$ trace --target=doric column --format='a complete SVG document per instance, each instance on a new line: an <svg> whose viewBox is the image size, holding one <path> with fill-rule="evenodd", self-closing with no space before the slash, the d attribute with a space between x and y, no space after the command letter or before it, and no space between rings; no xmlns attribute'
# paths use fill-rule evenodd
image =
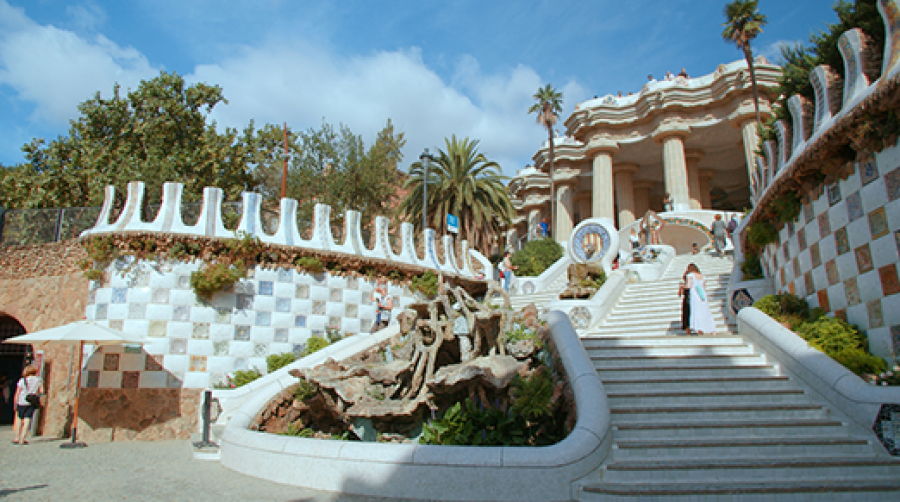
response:
<svg viewBox="0 0 900 502"><path fill-rule="evenodd" d="M690 127L680 122L670 122L659 127L653 135L653 139L663 145L663 161L665 192L669 193L674 202L674 209L678 211L690 209L688 182L684 146L684 140L690 132Z"/></svg>
<svg viewBox="0 0 900 502"><path fill-rule="evenodd" d="M708 169L698 170L699 185L700 189L701 202L703 209L712 209L710 193L709 181L716 175L716 171Z"/></svg>
<svg viewBox="0 0 900 502"><path fill-rule="evenodd" d="M593 158L592 165L592 218L608 218L614 221L615 216L613 186L612 159L619 148L616 142L606 138L592 138L586 147L585 152L589 158Z"/></svg>
<svg viewBox="0 0 900 502"><path fill-rule="evenodd" d="M653 187L655 183L650 180L633 180L634 197L635 217L640 219L650 207L650 191Z"/></svg>
<svg viewBox="0 0 900 502"><path fill-rule="evenodd" d="M574 227L574 198L575 194L574 185L570 183L562 184L556 183L557 193L557 200L556 220L554 236L557 240L564 241L568 240Z"/></svg>
<svg viewBox="0 0 900 502"><path fill-rule="evenodd" d="M705 154L702 150L696 149L689 149L685 151L687 168L690 202L690 209L699 209L703 208L702 201L702 196L700 186L698 171L698 164Z"/></svg>
<svg viewBox="0 0 900 502"><path fill-rule="evenodd" d="M536 208L532 208L529 212L527 221L528 235L528 240L532 240L536 239L540 237L540 227L539 227L541 211Z"/></svg>
<svg viewBox="0 0 900 502"><path fill-rule="evenodd" d="M638 164L625 163L613 165L613 170L615 182L615 200L618 206L618 228L620 229L635 221L637 213L635 203L635 198L633 182L633 175L640 170Z"/></svg>

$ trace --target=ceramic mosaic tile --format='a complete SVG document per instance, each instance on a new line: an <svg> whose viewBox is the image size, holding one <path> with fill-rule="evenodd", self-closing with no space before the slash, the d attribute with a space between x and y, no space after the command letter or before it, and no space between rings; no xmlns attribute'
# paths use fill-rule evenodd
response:
<svg viewBox="0 0 900 502"><path fill-rule="evenodd" d="M298 355L302 354L306 349L307 348L307 344L303 343L304 344L293 344L292 348L292 352Z"/></svg>
<svg viewBox="0 0 900 502"><path fill-rule="evenodd" d="M875 156L869 156L868 158L858 164L860 180L862 185L866 185L878 178L878 171Z"/></svg>
<svg viewBox="0 0 900 502"><path fill-rule="evenodd" d="M143 351L141 344L125 344L123 347L125 354L141 354Z"/></svg>
<svg viewBox="0 0 900 502"><path fill-rule="evenodd" d="M166 337L167 331L167 322L160 320L149 320L148 323L148 337Z"/></svg>
<svg viewBox="0 0 900 502"><path fill-rule="evenodd" d="M109 323L109 328L117 330L122 331L124 327L124 320L110 320Z"/></svg>
<svg viewBox="0 0 900 502"><path fill-rule="evenodd" d="M844 254L850 251L850 247L848 233L846 227L842 227L834 232L834 237L837 251L838 255Z"/></svg>
<svg viewBox="0 0 900 502"><path fill-rule="evenodd" d="M291 312L292 304L292 300L289 298L284 298L278 297L280 298L276 298L275 309L276 312L287 313Z"/></svg>
<svg viewBox="0 0 900 502"><path fill-rule="evenodd" d="M839 184L835 183L827 186L827 192L829 204L830 206L834 206L836 204L841 201L841 195L840 188Z"/></svg>
<svg viewBox="0 0 900 502"><path fill-rule="evenodd" d="M900 281L898 278L897 265L893 263L880 268L878 271L882 289L883 295L887 296L900 293Z"/></svg>
<svg viewBox="0 0 900 502"><path fill-rule="evenodd" d="M889 233L888 223L884 206L883 206L869 213L868 218L869 226L873 241L874 240Z"/></svg>
<svg viewBox="0 0 900 502"><path fill-rule="evenodd" d="M207 365L207 356L196 356L192 355L190 358L190 362L189 371L206 371Z"/></svg>
<svg viewBox="0 0 900 502"><path fill-rule="evenodd" d="M213 355L218 356L227 356L229 353L230 342L227 340L213 340Z"/></svg>
<svg viewBox="0 0 900 502"><path fill-rule="evenodd" d="M167 304L169 301L169 289L163 288L154 288L151 295L152 303L163 304Z"/></svg>
<svg viewBox="0 0 900 502"><path fill-rule="evenodd" d="M95 370L91 370L87 372L87 379L85 387L90 388L97 388L99 381L99 371Z"/></svg>
<svg viewBox="0 0 900 502"><path fill-rule="evenodd" d="M830 285L837 284L840 280L838 268L836 264L835 260L829 260L826 264L826 276Z"/></svg>
<svg viewBox="0 0 900 502"><path fill-rule="evenodd" d="M215 307L216 315L215 322L220 323L227 324L231 322L232 314L232 309L228 307Z"/></svg>
<svg viewBox="0 0 900 502"><path fill-rule="evenodd" d="M577 329L587 329L590 325L592 319L592 315L586 307L574 307L569 313L569 317L573 325Z"/></svg>
<svg viewBox="0 0 900 502"><path fill-rule="evenodd" d="M269 352L268 348L268 344L262 343L255 343L254 345L253 352L255 357L263 357L267 356Z"/></svg>
<svg viewBox="0 0 900 502"><path fill-rule="evenodd" d="M891 338L893 346L892 348L892 352L895 358L900 357L900 325L895 325L890 327Z"/></svg>
<svg viewBox="0 0 900 502"><path fill-rule="evenodd" d="M831 234L830 221L829 217L829 213L827 211L822 213L818 217L818 224L820 236L820 239L825 237Z"/></svg>
<svg viewBox="0 0 900 502"><path fill-rule="evenodd" d="M357 290L359 287L359 279L356 277L351 277L346 280L348 281L347 282L346 289L353 290Z"/></svg>
<svg viewBox="0 0 900 502"><path fill-rule="evenodd" d="M860 274L873 270L873 264L870 250L868 244L865 244L855 249L855 254L858 270Z"/></svg>
<svg viewBox="0 0 900 502"><path fill-rule="evenodd" d="M122 376L122 382L121 384L122 388L129 388L136 389L139 387L140 371L123 371Z"/></svg>
<svg viewBox="0 0 900 502"><path fill-rule="evenodd" d="M858 305L861 301L856 277L848 279L843 282L844 286L845 294L847 300L848 306Z"/></svg>
<svg viewBox="0 0 900 502"><path fill-rule="evenodd" d="M255 325L260 326L271 326L272 313L270 312L256 311L256 320Z"/></svg>
<svg viewBox="0 0 900 502"><path fill-rule="evenodd" d="M240 293L235 295L235 308L239 310L251 310L253 307L253 303L254 295Z"/></svg>
<svg viewBox="0 0 900 502"><path fill-rule="evenodd" d="M145 365L144 367L145 371L163 371L163 366L161 360L156 357L148 354L145 359Z"/></svg>
<svg viewBox="0 0 900 502"><path fill-rule="evenodd" d="M820 308L827 312L831 310L829 302L828 294L827 289L822 289L817 292L817 297Z"/></svg>
<svg viewBox="0 0 900 502"><path fill-rule="evenodd" d="M846 204L849 222L854 221L864 216L864 212L860 192L854 192L854 193L846 197Z"/></svg>
<svg viewBox="0 0 900 502"><path fill-rule="evenodd" d="M274 341L280 343L285 343L289 341L289 329L285 328L275 328Z"/></svg>
<svg viewBox="0 0 900 502"><path fill-rule="evenodd" d="M259 281L259 295L270 296L274 294L274 281Z"/></svg>
<svg viewBox="0 0 900 502"><path fill-rule="evenodd" d="M869 320L869 328L877 328L883 326L883 317L882 304L880 299L877 299L867 302L867 309Z"/></svg>
<svg viewBox="0 0 900 502"><path fill-rule="evenodd" d="M897 200L900 196L900 168L897 168L884 176L884 180L887 193L888 200L891 201Z"/></svg>
<svg viewBox="0 0 900 502"><path fill-rule="evenodd" d="M331 288L329 292L329 301L334 302L339 302L343 301L343 290L339 288Z"/></svg>
<svg viewBox="0 0 900 502"><path fill-rule="evenodd" d="M144 319L146 315L146 303L130 303L129 306L128 319Z"/></svg>
<svg viewBox="0 0 900 502"><path fill-rule="evenodd" d="M192 339L208 339L209 337L210 326L209 323L193 323Z"/></svg>
<svg viewBox="0 0 900 502"><path fill-rule="evenodd" d="M796 287L794 283L792 282L791 281L788 285L788 292L791 294L796 295Z"/></svg>
<svg viewBox="0 0 900 502"><path fill-rule="evenodd" d="M815 291L814 283L813 278L811 272L807 271L809 272L804 273L804 277L805 295L807 296L812 295Z"/></svg>
<svg viewBox="0 0 900 502"><path fill-rule="evenodd" d="M103 371L118 371L119 367L119 362L120 354L104 354L103 367Z"/></svg>
<svg viewBox="0 0 900 502"><path fill-rule="evenodd" d="M167 388L178 388L182 387L183 379L183 372L167 372Z"/></svg>
<svg viewBox="0 0 900 502"><path fill-rule="evenodd" d="M110 304L111 303L119 304L126 303L127 293L127 288L113 288L112 293Z"/></svg>
<svg viewBox="0 0 900 502"><path fill-rule="evenodd" d="M306 327L307 321L307 316L305 315L298 315L296 316L295 317L295 327Z"/></svg>
<svg viewBox="0 0 900 502"><path fill-rule="evenodd" d="M173 311L173 321L190 321L190 314L191 306L187 305L175 305Z"/></svg>
<svg viewBox="0 0 900 502"><path fill-rule="evenodd" d="M807 204L803 204L803 213L805 221L805 223L809 223L814 218L814 214L813 210L812 205L811 203Z"/></svg>
<svg viewBox="0 0 900 502"><path fill-rule="evenodd" d="M845 322L847 322L847 316L846 309L839 309L834 312L835 317L839 318Z"/></svg>
<svg viewBox="0 0 900 502"><path fill-rule="evenodd" d="M250 326L242 325L235 325L234 328L234 341L249 341L250 337Z"/></svg>
<svg viewBox="0 0 900 502"><path fill-rule="evenodd" d="M345 307L345 317L353 318L358 316L358 305L354 304L346 304Z"/></svg>
<svg viewBox="0 0 900 502"><path fill-rule="evenodd" d="M295 291L295 297L299 299L309 299L309 285L305 284L297 284Z"/></svg>
<svg viewBox="0 0 900 502"><path fill-rule="evenodd" d="M186 274L177 274L176 279L176 288L181 289L190 289L190 275Z"/></svg>
<svg viewBox="0 0 900 502"><path fill-rule="evenodd" d="M810 252L810 256L812 268L816 268L822 265L821 259L821 255L819 249L819 244L820 243L816 242L809 248Z"/></svg>
<svg viewBox="0 0 900 502"><path fill-rule="evenodd" d="M798 245L800 252L807 248L805 228L801 228L797 233Z"/></svg>
<svg viewBox="0 0 900 502"><path fill-rule="evenodd" d="M335 329L340 329L341 325L341 318L336 316L329 316L328 318L328 322L327 326L330 327L337 328Z"/></svg>
<svg viewBox="0 0 900 502"><path fill-rule="evenodd" d="M181 355L186 354L187 348L187 339L183 338L173 338L169 340L169 354L176 355Z"/></svg>
<svg viewBox="0 0 900 502"><path fill-rule="evenodd" d="M799 278L801 274L801 270L799 264L799 260L797 256L795 256L792 260L792 270L793 268L795 278Z"/></svg>
<svg viewBox="0 0 900 502"><path fill-rule="evenodd" d="M321 301L313 301L311 314L316 315L325 315L325 303L327 302Z"/></svg>
<svg viewBox="0 0 900 502"><path fill-rule="evenodd" d="M277 271L277 281L280 282L287 282L285 283L293 282L293 271L289 269L279 268Z"/></svg>

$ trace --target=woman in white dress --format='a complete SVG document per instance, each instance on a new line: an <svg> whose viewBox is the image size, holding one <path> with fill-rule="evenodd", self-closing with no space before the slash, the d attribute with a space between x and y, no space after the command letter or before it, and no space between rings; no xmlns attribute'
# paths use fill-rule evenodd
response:
<svg viewBox="0 0 900 502"><path fill-rule="evenodd" d="M687 286L690 292L690 320L689 327L691 331L701 335L705 333L712 334L715 332L715 322L711 313L708 301L708 292L706 291L705 278L700 272L696 264L690 263L687 269Z"/></svg>

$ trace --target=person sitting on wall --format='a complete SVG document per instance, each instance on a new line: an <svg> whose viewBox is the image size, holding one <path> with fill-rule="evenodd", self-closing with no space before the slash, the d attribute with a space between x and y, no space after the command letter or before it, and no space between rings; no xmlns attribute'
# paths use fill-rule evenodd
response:
<svg viewBox="0 0 900 502"><path fill-rule="evenodd" d="M379 279L369 298L376 304L376 317L371 330L370 334L376 332L389 324L391 311L393 308L393 301L387 292L387 287L384 279Z"/></svg>

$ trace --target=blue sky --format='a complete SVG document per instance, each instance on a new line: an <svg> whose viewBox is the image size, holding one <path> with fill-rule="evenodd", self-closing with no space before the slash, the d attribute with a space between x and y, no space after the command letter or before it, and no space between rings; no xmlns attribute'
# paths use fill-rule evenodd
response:
<svg viewBox="0 0 900 502"><path fill-rule="evenodd" d="M0 164L9 166L23 162L22 145L37 137L51 139L68 132L68 121L78 116L77 105L98 92L109 96L116 81L126 90L165 71L180 73L191 83L201 81L221 86L230 104L216 108L212 117L219 125L243 128L253 119L257 125L286 122L294 131L319 126L323 119L333 124L344 123L370 143L389 117L408 138L403 168L415 160L426 146L435 151L453 134L480 140L480 150L511 175L529 163L546 135L526 112L538 87L548 82L564 92L564 121L577 103L593 97L638 90L650 73L658 77L685 68L692 77L713 72L718 64L743 58L739 50L721 40L724 0L441 1L293 0L96 0L92 1L0 0ZM755 43L755 53L774 58L779 43L808 40L811 33L837 21L829 0L760 0L759 10L768 16L768 25Z"/></svg>

